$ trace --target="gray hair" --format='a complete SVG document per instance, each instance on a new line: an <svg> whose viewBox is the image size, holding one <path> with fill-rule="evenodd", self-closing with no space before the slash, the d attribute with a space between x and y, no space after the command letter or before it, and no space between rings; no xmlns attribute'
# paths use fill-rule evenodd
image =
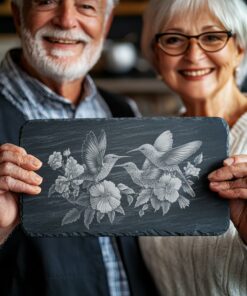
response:
<svg viewBox="0 0 247 296"><path fill-rule="evenodd" d="M144 13L143 18L142 47L143 54L150 63L156 69L153 43L155 34L161 33L165 25L177 14L182 16L191 13L195 14L206 5L211 13L218 18L220 22L224 25L225 29L231 31L236 37L236 44L242 49L246 51L242 62L239 67L236 79L240 85L247 73L247 6L243 0L150 0L150 1Z"/></svg>
<svg viewBox="0 0 247 296"><path fill-rule="evenodd" d="M109 16L113 8L118 4L119 0L105 0L107 1L106 16L107 17ZM19 7L21 8L23 5L23 1L25 0L11 0L11 2L15 4Z"/></svg>

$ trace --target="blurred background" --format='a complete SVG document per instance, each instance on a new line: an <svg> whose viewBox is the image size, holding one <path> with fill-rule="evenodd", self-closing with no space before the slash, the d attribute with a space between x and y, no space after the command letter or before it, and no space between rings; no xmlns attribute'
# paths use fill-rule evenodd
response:
<svg viewBox="0 0 247 296"><path fill-rule="evenodd" d="M107 39L102 57L91 73L99 86L110 91L127 95L135 100L140 110L144 116L164 116L177 115L181 107L181 102L178 97L171 92L156 76L148 64L142 57L140 50L140 41L142 21L142 14L147 4L148 0L120 0L120 3L116 10L115 18ZM10 0L0 0L0 61L8 49L19 45L19 40L15 33L14 25L10 13Z"/></svg>

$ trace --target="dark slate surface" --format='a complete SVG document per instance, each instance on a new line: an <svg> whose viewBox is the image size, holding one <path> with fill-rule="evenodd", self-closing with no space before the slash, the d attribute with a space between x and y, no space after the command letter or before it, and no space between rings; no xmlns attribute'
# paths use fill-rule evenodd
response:
<svg viewBox="0 0 247 296"><path fill-rule="evenodd" d="M225 232L229 225L229 214L228 203L209 191L208 186L207 175L213 170L221 166L222 162L228 155L228 128L223 120L216 118L155 118L137 119L95 119L73 120L38 120L26 122L21 131L20 143L29 153L35 155L43 162L43 166L38 173L44 178L41 195L35 197L23 196L21 207L23 228L30 236L114 235L216 235ZM155 141L163 133L162 140L167 151L162 153L159 163L164 159L165 153L169 153L168 162L187 151L175 168L169 165L162 169L157 167L146 161L145 173L149 167L152 173L157 172L155 176L148 175L151 180L148 184L142 180L141 185L133 181L125 168L116 166L128 162L134 162L140 170L146 158L140 151L126 152L147 143L159 148L160 142L154 145ZM109 173L90 181L87 176L86 171L99 167L99 157L100 152L105 162L109 163L108 154L112 154L130 157L118 160ZM197 146L192 152L188 152L193 146ZM192 191L184 189L189 186ZM97 150L100 145L101 152ZM94 172L95 178L98 172Z"/></svg>

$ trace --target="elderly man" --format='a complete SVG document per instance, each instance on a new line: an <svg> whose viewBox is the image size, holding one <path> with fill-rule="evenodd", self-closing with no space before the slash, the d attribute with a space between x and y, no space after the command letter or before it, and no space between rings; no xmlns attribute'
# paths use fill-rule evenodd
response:
<svg viewBox="0 0 247 296"><path fill-rule="evenodd" d="M35 171L42 166L41 162L23 149L17 146L19 127L28 119L50 118L127 117L134 116L133 106L123 98L117 97L97 88L91 78L87 74L99 58L105 37L110 27L113 8L117 1L109 0L12 0L12 9L16 28L22 43L22 49L16 49L8 52L0 67L0 230L0 261L1 295L33 295L100 296L155 295L156 293L141 258L136 240L132 238L123 238L111 239L107 237L95 238L30 238L25 235L19 225L18 202L20 193L34 195L40 192L41 178Z"/></svg>

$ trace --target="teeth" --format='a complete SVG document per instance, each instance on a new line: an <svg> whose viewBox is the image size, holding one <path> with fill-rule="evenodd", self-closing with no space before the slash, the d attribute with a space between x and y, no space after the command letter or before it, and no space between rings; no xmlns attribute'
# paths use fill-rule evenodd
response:
<svg viewBox="0 0 247 296"><path fill-rule="evenodd" d="M186 71L182 71L183 74L187 76L190 76L194 77L201 76L205 75L211 72L211 70L209 69L205 69L207 70L202 70Z"/></svg>
<svg viewBox="0 0 247 296"><path fill-rule="evenodd" d="M53 42L52 43L67 44L74 44L78 43L78 41L72 40L67 40L59 39L55 39L49 38L49 41Z"/></svg>

